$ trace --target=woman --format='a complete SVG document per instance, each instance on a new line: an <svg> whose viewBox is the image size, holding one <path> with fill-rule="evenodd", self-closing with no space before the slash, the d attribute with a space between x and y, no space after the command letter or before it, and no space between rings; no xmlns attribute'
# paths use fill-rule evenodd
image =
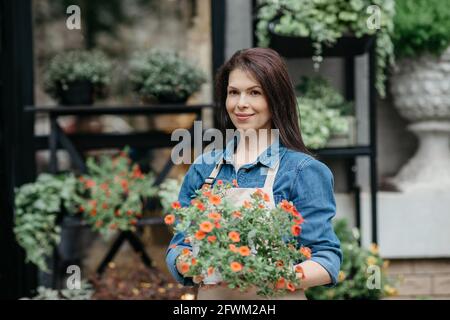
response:
<svg viewBox="0 0 450 320"><path fill-rule="evenodd" d="M238 205L258 188L265 188L271 195L272 206L284 199L292 201L305 220L297 243L312 249L312 258L301 263L305 278L301 282L300 290L286 298L300 299L304 298L303 289L310 287L322 285L332 286L336 284L342 258L340 243L333 230L331 221L335 214L335 201L333 191L333 176L329 168L310 154L303 143L299 126L295 93L284 62L274 50L262 48L253 48L238 51L219 70L216 80L216 91L219 107L218 113L222 129L236 129L238 134L226 144L225 150L214 153L204 154L197 158L186 174L179 195L179 201L182 206L189 206L192 195L206 183L214 185L217 180L231 183L235 178L239 188L231 188L235 193L226 195ZM177 259L183 247L192 249L190 244L185 242L183 233L178 233L173 238L167 253L166 260L169 270L178 281L185 285L193 285L195 279L182 277ZM215 291L209 290L207 294L200 285L198 298L233 299L231 298L256 299L255 293L238 294L234 291L218 286ZM249 143L248 138L251 132L258 143ZM202 161L212 156L215 162Z"/></svg>

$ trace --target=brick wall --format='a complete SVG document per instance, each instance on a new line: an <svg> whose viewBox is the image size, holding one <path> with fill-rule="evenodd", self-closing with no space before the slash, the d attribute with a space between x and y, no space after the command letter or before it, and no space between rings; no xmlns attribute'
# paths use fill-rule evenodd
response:
<svg viewBox="0 0 450 320"><path fill-rule="evenodd" d="M450 299L450 258L444 259L391 259L387 271L389 277L397 281L395 286L398 291L398 295L387 299Z"/></svg>

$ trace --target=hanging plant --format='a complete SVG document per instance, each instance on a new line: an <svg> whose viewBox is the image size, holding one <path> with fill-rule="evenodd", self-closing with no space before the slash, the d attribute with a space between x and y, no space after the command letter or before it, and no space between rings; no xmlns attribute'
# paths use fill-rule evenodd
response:
<svg viewBox="0 0 450 320"><path fill-rule="evenodd" d="M256 34L259 46L266 47L270 45L271 33L286 36L306 37L311 39L314 50L313 60L315 68L318 68L323 59L322 55L323 45L330 46L336 43L338 39L346 35L350 35L360 38L366 35L377 35L376 50L377 57L376 76L376 87L381 97L385 96L385 84L387 70L394 62L393 48L391 37L393 30L393 20L395 9L394 0L262 0L258 1ZM380 14L379 25L372 28L367 27L370 14L366 11L369 6L378 10Z"/></svg>

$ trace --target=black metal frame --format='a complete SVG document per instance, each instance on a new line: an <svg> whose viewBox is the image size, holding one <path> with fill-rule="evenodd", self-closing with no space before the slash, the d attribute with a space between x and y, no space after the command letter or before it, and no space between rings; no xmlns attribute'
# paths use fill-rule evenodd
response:
<svg viewBox="0 0 450 320"><path fill-rule="evenodd" d="M33 63L31 2L28 0L0 1L0 145L0 250L3 256L0 266L0 298L9 299L16 299L30 294L31 290L35 288L37 283L37 272L35 266L25 263L25 252L18 246L13 232L14 224L14 188L24 183L33 181L35 177L35 169L34 162L29 161L33 159L32 148L32 132L34 125L34 118L23 113L24 105L33 104Z"/></svg>
<svg viewBox="0 0 450 320"><path fill-rule="evenodd" d="M345 73L346 89L345 96L348 101L354 101L355 71L355 60L356 56L367 53L369 57L369 141L368 145L359 145L348 147L325 148L324 149L310 150L320 158L342 158L347 160L346 168L348 184L350 189L355 195L356 221L356 227L361 230L361 188L356 182L356 158L363 156L369 157L370 165L370 178L372 242L376 244L378 240L377 221L377 154L376 119L376 90L375 85L376 63L376 36L365 36L361 38L351 37L346 36L339 39L335 45L331 47L324 46L322 55L328 57L343 57L345 60ZM271 39L270 47L278 52L286 58L304 58L311 57L314 51L312 45L311 39L307 38L283 36L272 34ZM256 17L254 14L253 29L253 45L256 46L255 26L256 26ZM256 7L256 1L253 0L253 11Z"/></svg>

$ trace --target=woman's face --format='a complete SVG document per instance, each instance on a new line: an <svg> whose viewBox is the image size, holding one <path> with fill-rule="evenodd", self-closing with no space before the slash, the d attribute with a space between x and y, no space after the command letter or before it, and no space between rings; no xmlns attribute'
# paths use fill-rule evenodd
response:
<svg viewBox="0 0 450 320"><path fill-rule="evenodd" d="M248 129L253 129L257 130L262 129L271 129L271 115L265 95L260 85L249 72L246 72L240 69L235 69L230 72L227 91L226 108L231 120L237 129L247 130Z"/></svg>

